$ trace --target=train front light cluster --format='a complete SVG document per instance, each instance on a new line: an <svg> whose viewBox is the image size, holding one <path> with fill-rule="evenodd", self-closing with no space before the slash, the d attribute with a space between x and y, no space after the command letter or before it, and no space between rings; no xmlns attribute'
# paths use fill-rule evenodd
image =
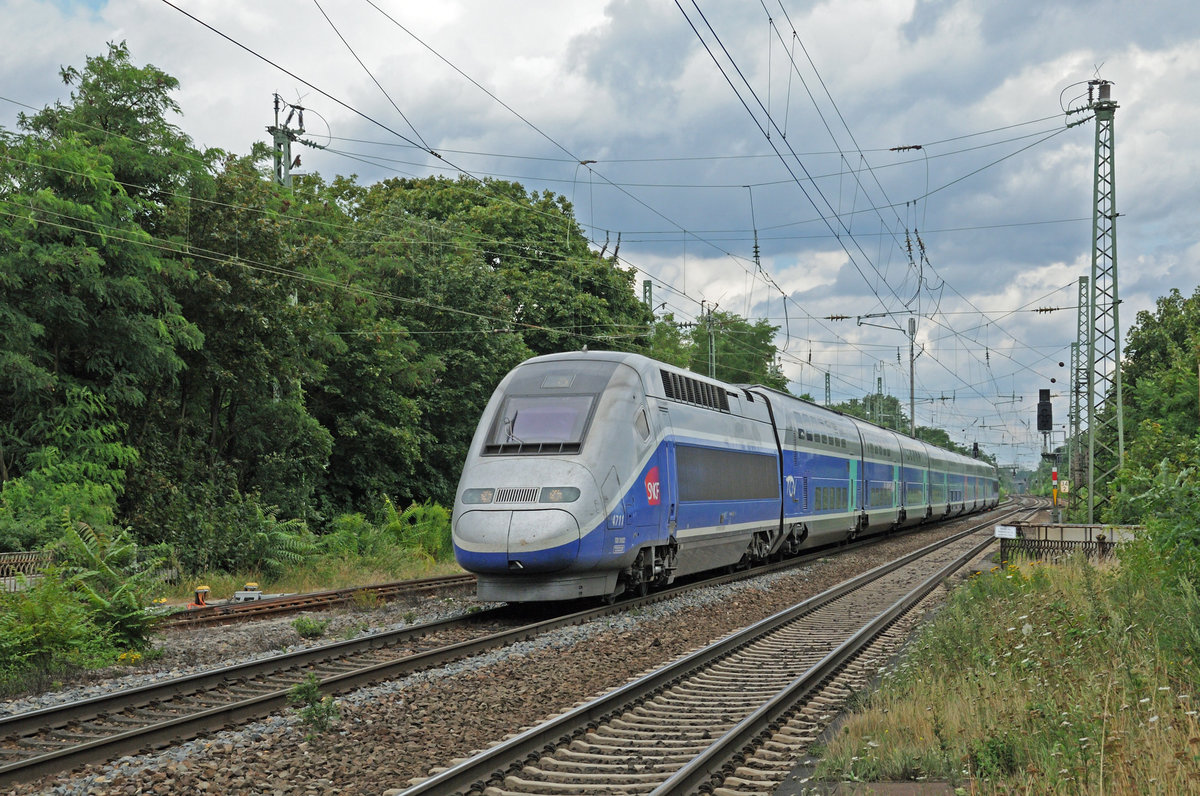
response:
<svg viewBox="0 0 1200 796"><path fill-rule="evenodd" d="M492 503L495 497L495 490L490 488L474 488L465 490L462 494L461 499L464 504L488 504Z"/></svg>
<svg viewBox="0 0 1200 796"><path fill-rule="evenodd" d="M573 487L545 487L540 490L539 503L570 503L576 501L580 496L580 489Z"/></svg>
<svg viewBox="0 0 1200 796"><path fill-rule="evenodd" d="M559 504L572 503L579 499L581 492L579 488L566 486L544 487L539 490L537 502L544 504ZM472 488L464 490L461 496L462 503L472 505L491 504L495 502L506 502L503 498L497 500L497 490L493 488Z"/></svg>

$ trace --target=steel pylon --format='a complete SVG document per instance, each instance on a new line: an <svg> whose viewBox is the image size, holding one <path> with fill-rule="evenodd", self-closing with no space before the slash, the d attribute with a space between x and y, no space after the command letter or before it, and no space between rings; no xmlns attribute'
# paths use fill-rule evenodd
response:
<svg viewBox="0 0 1200 796"><path fill-rule="evenodd" d="M1098 95L1088 103L1095 114L1095 134L1092 261L1089 308L1090 318L1088 333L1088 380L1085 389L1088 436L1088 523L1095 522L1096 510L1107 502L1107 485L1123 463L1124 453L1123 409L1120 366L1120 340L1116 234L1115 163L1114 120L1117 104L1111 97L1111 82L1093 79L1089 84L1089 98L1093 89Z"/></svg>

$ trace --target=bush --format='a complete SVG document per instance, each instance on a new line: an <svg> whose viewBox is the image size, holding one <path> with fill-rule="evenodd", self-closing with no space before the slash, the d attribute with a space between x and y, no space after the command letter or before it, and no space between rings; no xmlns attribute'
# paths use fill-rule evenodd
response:
<svg viewBox="0 0 1200 796"><path fill-rule="evenodd" d="M383 512L383 532L393 539L400 547L411 554L433 561L447 561L453 554L450 525L451 515L445 507L430 501L420 504L414 503L402 512L397 512L391 501L386 500Z"/></svg>
<svg viewBox="0 0 1200 796"><path fill-rule="evenodd" d="M181 520L174 544L180 563L185 570L192 573L254 571L268 577L276 577L287 568L304 563L317 551L315 538L301 520L279 520L275 507L262 505L255 495L245 495L236 492L224 499L208 494L207 500Z"/></svg>
<svg viewBox="0 0 1200 796"><path fill-rule="evenodd" d="M340 709L331 696L321 696L319 688L319 681L315 674L309 672L303 680L289 691L288 702L298 706L299 717L314 733L327 731L340 717Z"/></svg>
<svg viewBox="0 0 1200 796"><path fill-rule="evenodd" d="M344 514L337 517L330 523L327 533L319 538L318 547L329 554L343 556L383 556L394 557L397 553L429 563L452 560L453 554L450 530L450 512L440 505L429 501L422 504L413 503L405 510L399 512L389 499L385 498L375 524L370 522L361 514Z"/></svg>
<svg viewBox="0 0 1200 796"><path fill-rule="evenodd" d="M152 590L157 586L156 573L161 562L157 559L139 560L138 551L127 530L98 528L73 520L67 509L59 521L61 539L52 547L57 563L44 571L25 591L0 594L0 689L9 692L46 683L56 673L108 665L117 661L121 650L148 651L154 618L145 608Z"/></svg>
<svg viewBox="0 0 1200 796"><path fill-rule="evenodd" d="M41 676L75 665L103 662L108 652L115 653L104 629L97 625L75 592L73 579L53 566L22 591L0 593L0 680L7 684L5 691L20 690L22 679L41 680Z"/></svg>
<svg viewBox="0 0 1200 796"><path fill-rule="evenodd" d="M89 609L93 621L110 633L116 644L135 649L142 649L148 646L154 618L146 609L152 591L157 585L156 575L161 562L157 560L139 560L137 547L127 530L95 529L84 523L72 521L69 513L65 513L61 524L62 538L53 548L64 572L70 576L67 583Z"/></svg>
<svg viewBox="0 0 1200 796"><path fill-rule="evenodd" d="M304 616L295 619L292 624L297 633L303 638L308 639L318 638L323 636L331 620L319 620Z"/></svg>

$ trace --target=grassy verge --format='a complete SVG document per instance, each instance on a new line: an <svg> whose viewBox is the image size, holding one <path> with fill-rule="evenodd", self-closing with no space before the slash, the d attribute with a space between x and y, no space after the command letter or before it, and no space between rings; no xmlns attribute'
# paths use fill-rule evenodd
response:
<svg viewBox="0 0 1200 796"><path fill-rule="evenodd" d="M1200 598L1191 582L1155 565L1152 557L1132 552L1123 565L1092 565L1080 559L1055 567L1033 564L998 568L970 579L918 638L903 659L825 749L816 779L865 781L942 780L983 793L1200 793Z"/></svg>

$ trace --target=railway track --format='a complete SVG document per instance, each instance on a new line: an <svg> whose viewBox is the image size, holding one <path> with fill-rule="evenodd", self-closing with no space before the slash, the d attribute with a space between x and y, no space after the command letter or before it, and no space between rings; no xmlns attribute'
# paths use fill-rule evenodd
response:
<svg viewBox="0 0 1200 796"><path fill-rule="evenodd" d="M614 691L443 770L405 791L403 796L455 793L513 796L525 794L588 794L603 786L603 792L670 794L771 792L790 772L795 758L814 740L821 721L833 718L836 694L846 695L865 682L863 669L872 670L906 639L910 628L896 625L948 577L992 545L991 520L859 576Z"/></svg>
<svg viewBox="0 0 1200 796"><path fill-rule="evenodd" d="M195 627L292 614L304 611L322 610L373 601L389 601L405 597L413 597L473 587L476 581L475 575L462 574L387 583L377 585L271 597L248 602L211 605L166 615L156 623L159 628Z"/></svg>
<svg viewBox="0 0 1200 796"><path fill-rule="evenodd" d="M556 630L673 597L696 586L732 581L801 565L829 552L818 551L778 564L679 587L613 605L551 615L530 622L528 611L504 607L484 610L469 615L307 649L32 712L0 718L0 786L147 749L170 745L214 730L257 718L285 708L291 688L311 673L319 679L322 693L340 693L444 664Z"/></svg>

